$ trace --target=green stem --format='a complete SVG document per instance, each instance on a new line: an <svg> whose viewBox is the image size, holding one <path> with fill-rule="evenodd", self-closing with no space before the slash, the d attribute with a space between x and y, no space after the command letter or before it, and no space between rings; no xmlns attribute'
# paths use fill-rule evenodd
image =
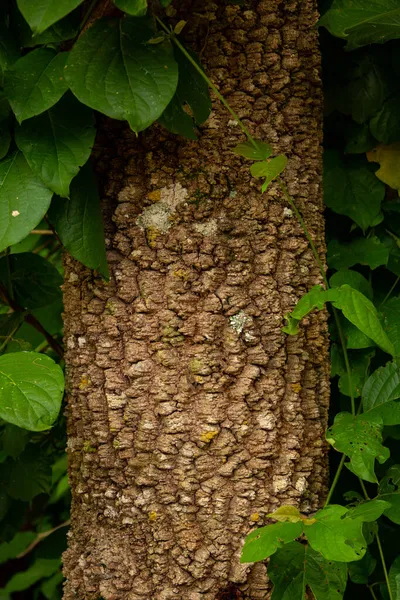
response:
<svg viewBox="0 0 400 600"><path fill-rule="evenodd" d="M21 325L21 324L23 320L22 318L20 322L18 322L18 323L8 335L3 342L0 347L0 355L7 346L8 344L12 339L14 335Z"/></svg>
<svg viewBox="0 0 400 600"><path fill-rule="evenodd" d="M98 1L99 0L92 0L80 24L79 29L80 33L83 30L90 16Z"/></svg>
<svg viewBox="0 0 400 600"><path fill-rule="evenodd" d="M389 580L389 577L386 565L385 557L384 556L381 541L379 535L379 533L376 533L376 539L383 569L386 583L390 600L394 600Z"/></svg>
<svg viewBox="0 0 400 600"><path fill-rule="evenodd" d="M347 455L343 454L332 483L327 496L324 506L325 509L329 504L334 491L337 484L343 468L345 462L346 456Z"/></svg>
<svg viewBox="0 0 400 600"><path fill-rule="evenodd" d="M400 281L400 277L397 277L394 283L387 294L384 299L379 306L380 309L383 305L384 305L391 295L395 288L399 282Z"/></svg>
<svg viewBox="0 0 400 600"><path fill-rule="evenodd" d="M367 586L374 600L378 600L378 599L374 591L372 586Z"/></svg>

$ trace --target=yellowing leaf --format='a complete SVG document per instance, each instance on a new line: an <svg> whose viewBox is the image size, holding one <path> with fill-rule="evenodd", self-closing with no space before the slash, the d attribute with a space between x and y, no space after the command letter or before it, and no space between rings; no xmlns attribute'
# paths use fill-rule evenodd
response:
<svg viewBox="0 0 400 600"><path fill-rule="evenodd" d="M268 513L268 517L280 522L292 522L292 523L301 521L302 519L301 515L299 511L295 506L289 505L284 505L280 507L274 512L269 514Z"/></svg>
<svg viewBox="0 0 400 600"><path fill-rule="evenodd" d="M394 189L400 190L400 141L389 145L385 145L381 144L366 154L369 162L376 162L380 164L380 169L375 174L379 179Z"/></svg>

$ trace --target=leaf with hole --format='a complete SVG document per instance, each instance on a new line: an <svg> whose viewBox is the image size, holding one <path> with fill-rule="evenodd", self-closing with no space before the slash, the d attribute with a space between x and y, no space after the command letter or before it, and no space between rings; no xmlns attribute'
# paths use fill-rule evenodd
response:
<svg viewBox="0 0 400 600"><path fill-rule="evenodd" d="M40 221L45 214L50 204L52 193L33 173L21 152L15 152L0 162L0 251L11 245L21 241Z"/></svg>
<svg viewBox="0 0 400 600"><path fill-rule="evenodd" d="M382 445L382 430L383 424L382 420L378 415L362 414L354 417L350 413L342 412L336 415L333 426L328 429L326 436L327 440L336 450L345 454L350 458L350 463L346 464L350 471L362 479L373 483L377 482L374 468L375 458L380 463L385 462L389 457L390 453L388 449Z"/></svg>
<svg viewBox="0 0 400 600"><path fill-rule="evenodd" d="M34 34L39 34L67 15L83 2L83 0L44 0L32 2L32 0L17 0L17 5L23 16L28 23Z"/></svg>
<svg viewBox="0 0 400 600"><path fill-rule="evenodd" d="M16 130L16 143L24 155L33 172L39 177L47 187L60 196L69 198L69 189L71 181L78 173L80 168L89 158L95 137L94 118L91 110L76 100L72 94L66 94L57 104L41 115L30 119L21 124Z"/></svg>
<svg viewBox="0 0 400 600"><path fill-rule="evenodd" d="M33 352L18 352L13 354L7 354L0 356L0 418L19 427L33 431L44 431L51 427L58 415L64 390L64 379L62 370L52 359L45 355Z"/></svg>
<svg viewBox="0 0 400 600"><path fill-rule="evenodd" d="M6 74L4 80L4 90L7 97L19 123L47 110L57 103L66 91L68 87L64 77L64 68L68 56L67 52L57 53L49 48L38 48L20 58Z"/></svg>
<svg viewBox="0 0 400 600"><path fill-rule="evenodd" d="M122 20L99 20L82 35L71 50L66 69L66 79L72 91L81 102L112 118L128 121L132 129L136 132L143 130L160 117L175 93L178 81L178 66L174 58L170 40L166 39L157 45L148 43L155 33L151 21L145 18L126 18ZM106 63L108 68L103 68Z"/></svg>

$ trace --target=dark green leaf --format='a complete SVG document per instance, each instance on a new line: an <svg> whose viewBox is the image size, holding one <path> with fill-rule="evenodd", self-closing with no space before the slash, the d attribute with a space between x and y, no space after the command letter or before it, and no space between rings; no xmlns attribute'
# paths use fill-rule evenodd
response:
<svg viewBox="0 0 400 600"><path fill-rule="evenodd" d="M39 35L34 35L19 11L18 10L19 20L17 15L12 15L13 23L17 20L16 26L19 28L19 38L23 47L34 47L40 45L55 44L72 39L78 35L81 16L81 11L79 7L71 13L59 21Z"/></svg>
<svg viewBox="0 0 400 600"><path fill-rule="evenodd" d="M11 127L11 113L8 101L2 93L0 93L0 160L4 158L7 154L9 150L12 138L10 129Z"/></svg>
<svg viewBox="0 0 400 600"><path fill-rule="evenodd" d="M400 600L400 556L398 556L391 565L389 573L389 584L392 594L392 600Z"/></svg>
<svg viewBox="0 0 400 600"><path fill-rule="evenodd" d="M72 49L67 65L66 76L72 91L81 102L113 118L128 121L132 129L137 132L143 130L158 118L172 99L178 83L178 65L174 59L171 43L168 39L159 44L147 43L154 35L154 31L148 19L126 18L121 21L115 20L99 20L82 35ZM105 64L109 65L107 69L103 69Z"/></svg>
<svg viewBox="0 0 400 600"><path fill-rule="evenodd" d="M374 572L377 562L368 551L361 560L348 563L349 575L352 582L359 584L367 584L369 576Z"/></svg>
<svg viewBox="0 0 400 600"><path fill-rule="evenodd" d="M338 345L334 344L331 347L331 376L339 376L338 386L341 393L347 396L359 397L366 379L371 358L374 354L374 351L361 352L357 353L352 353L350 359L351 381L347 372L342 352Z"/></svg>
<svg viewBox="0 0 400 600"><path fill-rule="evenodd" d="M207 83L203 79L198 72L180 50L174 48L174 55L179 67L179 77L178 86L174 96L159 119L159 122L167 129L173 133L182 135L190 139L197 139L195 131L195 126L206 121L210 113L212 106ZM195 54L190 52L193 59L201 66ZM190 115L184 109L185 106L190 111Z"/></svg>
<svg viewBox="0 0 400 600"><path fill-rule="evenodd" d="M0 75L10 68L18 59L20 55L18 45L12 34L6 26L5 19L0 17Z"/></svg>
<svg viewBox="0 0 400 600"><path fill-rule="evenodd" d="M31 352L20 352L13 354L6 354L0 357L0 418L19 427L33 431L42 431L50 428L57 417L60 409L64 388L64 378L61 368L50 358L42 354Z"/></svg>
<svg viewBox="0 0 400 600"><path fill-rule="evenodd" d="M9 423L5 425L1 437L1 447L7 454L9 457L16 458L24 451L25 447L29 441L30 436L30 432L27 431Z"/></svg>
<svg viewBox="0 0 400 600"><path fill-rule="evenodd" d="M330 278L329 283L331 287L339 287L346 284L359 291L370 300L372 301L373 297L373 293L372 286L365 277L356 271L349 269L340 270L333 274Z"/></svg>
<svg viewBox="0 0 400 600"><path fill-rule="evenodd" d="M370 129L372 134L376 139L385 144L389 144L400 141L400 91L397 94L386 100L378 114L370 121Z"/></svg>
<svg viewBox="0 0 400 600"><path fill-rule="evenodd" d="M62 572L57 572L51 577L47 579L41 584L40 589L43 594L47 600L59 600L62 594L59 590L64 579Z"/></svg>
<svg viewBox="0 0 400 600"><path fill-rule="evenodd" d="M270 145L264 142L255 139L256 148L250 141L243 142L239 144L234 148L234 152L239 155L245 158L256 161L268 159L271 155L273 151Z"/></svg>
<svg viewBox="0 0 400 600"><path fill-rule="evenodd" d="M368 379L364 386L362 393L362 397L364 412L369 414L378 415L382 420L384 425L395 425L400 424L400 402L396 402L400 397L400 368L397 362L392 362L383 367L376 369Z"/></svg>
<svg viewBox="0 0 400 600"><path fill-rule="evenodd" d="M248 535L245 540L240 561L244 563L261 561L270 556L279 548L284 544L292 541L301 535L303 530L303 526L301 522L289 523L291 522L279 522L255 530Z"/></svg>
<svg viewBox="0 0 400 600"><path fill-rule="evenodd" d="M391 507L385 510L385 515L395 523L400 525L400 465L393 465L388 470L386 474L379 483L379 498L391 503Z"/></svg>
<svg viewBox="0 0 400 600"><path fill-rule="evenodd" d="M41 256L30 252L25 253L13 254L8 257L4 257L0 258L0 282L8 289L12 288L14 293L14 298L23 308L34 309L49 305L61 298L61 286L63 281L62 277L55 267Z"/></svg>
<svg viewBox="0 0 400 600"><path fill-rule="evenodd" d="M4 563L11 559L16 558L21 552L27 548L30 544L37 536L36 532L28 531L24 531L16 534L10 542L5 542L0 545L0 564Z"/></svg>
<svg viewBox="0 0 400 600"><path fill-rule="evenodd" d="M271 558L268 568L268 575L274 585L272 600L303 600L305 596L306 585L310 587L316 600L340 600L343 596L347 579L347 564L326 560L320 553L313 550L310 546L296 542L291 542L278 550Z"/></svg>
<svg viewBox="0 0 400 600"><path fill-rule="evenodd" d="M382 421L379 416L364 414L354 417L349 413L343 412L336 415L333 426L328 429L326 436L329 443L337 450L349 456L351 463L346 465L352 472L362 479L375 483L377 480L374 469L374 463L376 458L380 463L386 462L390 454L389 450L382 445Z"/></svg>
<svg viewBox="0 0 400 600"><path fill-rule="evenodd" d="M53 559L38 558L27 570L18 572L12 576L5 587L5 591L11 593L26 590L39 581L44 578L52 575L59 569L61 562L60 558Z"/></svg>
<svg viewBox="0 0 400 600"><path fill-rule="evenodd" d="M400 297L395 297L388 300L380 309L381 319L384 330L394 346L396 356L400 356Z"/></svg>
<svg viewBox="0 0 400 600"><path fill-rule="evenodd" d="M334 0L330 8L321 19L319 24L326 27L333 35L347 40L347 49L351 50L367 44L376 43L381 43L400 37L400 8L397 0L369 0L367 4L364 0Z"/></svg>
<svg viewBox="0 0 400 600"><path fill-rule="evenodd" d="M327 257L329 267L336 269L348 268L358 264L367 265L374 269L381 265L386 265L389 257L389 250L375 235L368 238L358 238L349 243L342 243L336 240L333 241L328 244L328 253Z"/></svg>
<svg viewBox="0 0 400 600"><path fill-rule="evenodd" d="M44 182L47 187L60 196L69 198L69 188L71 180L76 176L80 168L89 158L95 137L94 120L92 111L80 103L72 95L67 94L54 106L43 114L24 122L16 131L16 142L19 148L24 154L33 172Z"/></svg>
<svg viewBox="0 0 400 600"><path fill-rule="evenodd" d="M339 152L327 149L324 153L324 192L325 204L337 213L345 215L351 218L364 230L376 223L380 211L381 203L385 195L385 185L378 180L370 166L366 161L355 158L344 162Z"/></svg>
<svg viewBox="0 0 400 600"><path fill-rule="evenodd" d="M64 78L64 69L68 53L64 52L58 54L50 48L38 48L18 60L6 74L4 82L5 93L17 118L20 123L51 108L60 99L67 89L67 85Z"/></svg>
<svg viewBox="0 0 400 600"><path fill-rule="evenodd" d="M36 495L43 493L48 493L50 489L51 479L50 457L33 444L29 444L21 455L15 460L10 459L5 466L5 475L6 483L5 488L7 492L12 498L21 500L28 502L33 499Z"/></svg>
<svg viewBox="0 0 400 600"><path fill-rule="evenodd" d="M128 14L136 17L140 17L145 15L147 11L147 0L114 0L114 4L121 10Z"/></svg>
<svg viewBox="0 0 400 600"><path fill-rule="evenodd" d="M18 8L34 33L39 34L64 17L83 2L83 0L41 0L40 2L29 0L17 0Z"/></svg>
<svg viewBox="0 0 400 600"><path fill-rule="evenodd" d="M347 517L355 519L357 518L361 518L363 522L371 522L375 521L390 507L390 503L384 500L377 498L373 498L375 499L360 502L357 506L349 510Z"/></svg>
<svg viewBox="0 0 400 600"><path fill-rule="evenodd" d="M33 173L21 152L16 152L0 162L0 251L11 245L20 241L38 224L46 212L50 204L52 194Z"/></svg>
<svg viewBox="0 0 400 600"><path fill-rule="evenodd" d="M49 211L49 217L66 249L78 260L91 269L97 269L105 278L109 276L104 239L104 232L100 207L100 201L91 167L88 163L72 182L70 200L66 201L56 198Z"/></svg>
<svg viewBox="0 0 400 600"><path fill-rule="evenodd" d="M369 125L367 124L362 124L362 125L352 122L348 130L346 138L346 144L344 152L347 154L362 154L367 152L376 146L376 141L370 132Z"/></svg>

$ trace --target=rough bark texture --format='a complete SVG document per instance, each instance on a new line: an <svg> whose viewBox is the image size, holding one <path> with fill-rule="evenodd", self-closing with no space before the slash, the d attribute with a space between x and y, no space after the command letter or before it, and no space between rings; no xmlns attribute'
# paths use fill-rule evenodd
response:
<svg viewBox="0 0 400 600"><path fill-rule="evenodd" d="M250 177L248 163L230 152L243 137L235 123L217 102L212 114L201 131L199 143L171 137L157 127L137 140L122 123L106 123L100 133L95 161L102 183L112 281L106 285L70 258L66 258L65 307L66 360L69 386L68 413L70 475L73 493L72 526L64 560L66 577L65 600L170 600L266 599L270 595L265 565L239 565L242 540L251 529L266 522L266 514L282 503L298 504L305 513L317 509L325 488L326 450L323 441L328 402L328 364L325 314L313 315L295 338L281 333L282 317L310 287L321 280L303 233L276 184L261 196L259 183ZM224 0L179 1L177 19L191 15L185 36L193 46L203 50L202 61L210 75L256 137L272 142L275 151L284 152L290 160L284 177L320 251L324 253L321 190L321 93L315 0L246 0L244 7L230 4Z"/></svg>

